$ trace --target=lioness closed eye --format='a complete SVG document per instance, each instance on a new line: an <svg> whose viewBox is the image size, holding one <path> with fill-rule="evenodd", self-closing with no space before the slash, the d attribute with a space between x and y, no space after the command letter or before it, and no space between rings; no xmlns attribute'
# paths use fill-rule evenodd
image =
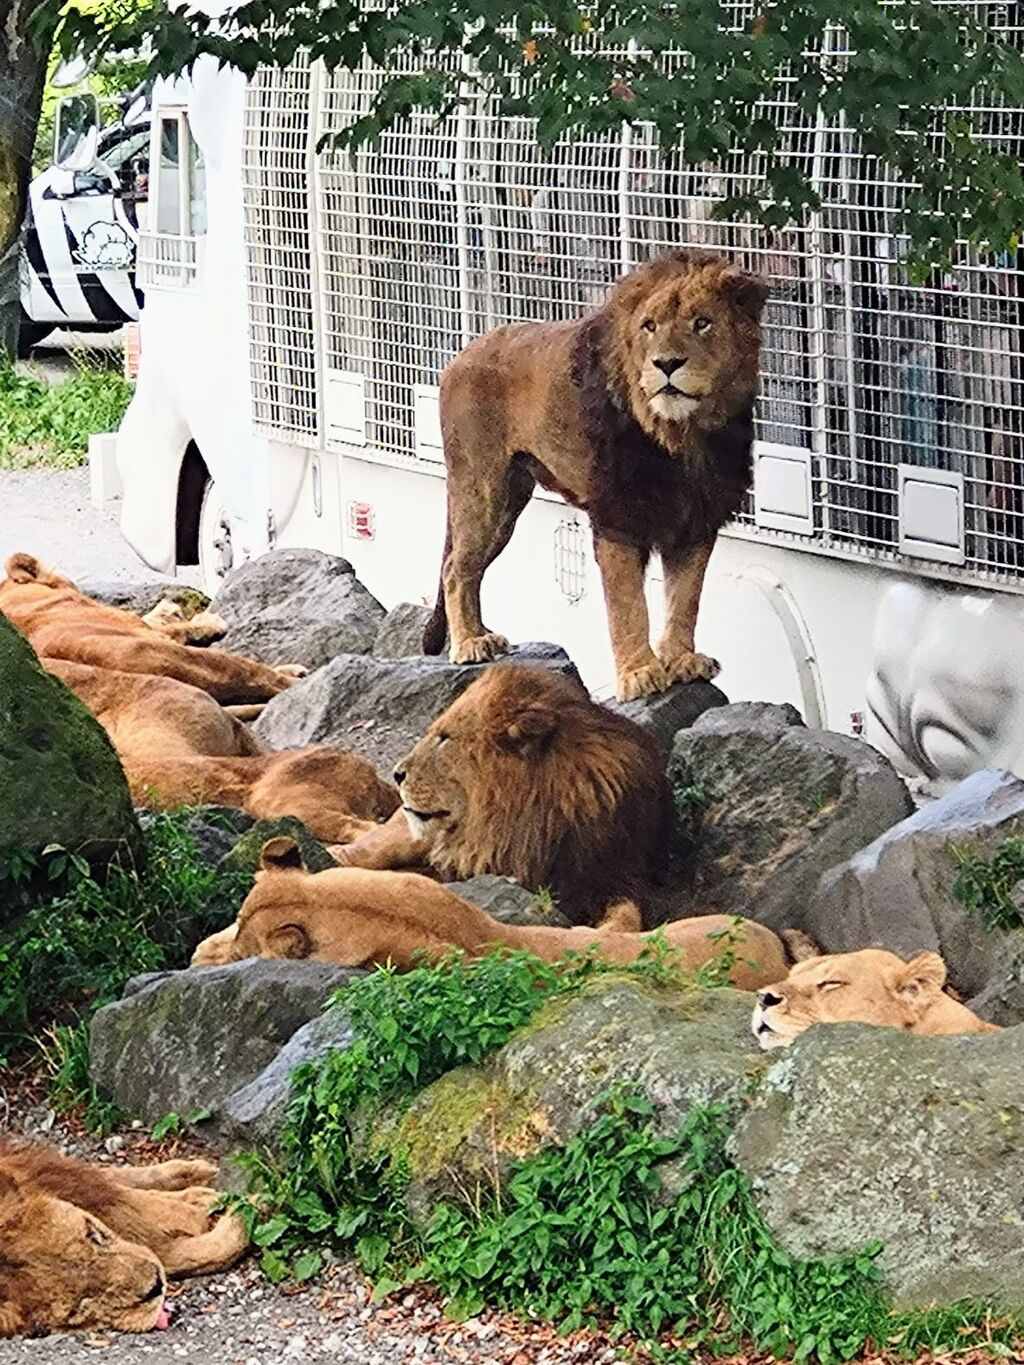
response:
<svg viewBox="0 0 1024 1365"><path fill-rule="evenodd" d="M923 1035L996 1032L997 1027L984 1021L945 992L946 966L939 954L925 951L905 961L889 951L867 949L855 952L814 957L795 963L786 979L759 990L751 1027L762 1049L767 1050L786 1046L812 1025L822 1023L854 1022L891 1027Z"/></svg>
<svg viewBox="0 0 1024 1365"><path fill-rule="evenodd" d="M750 483L753 415L766 284L727 260L705 252L679 250L641 266L617 283L604 307L585 317L564 323L528 323L499 328L473 342L450 363L441 378L440 412L448 482L448 522L437 605L422 639L425 653L440 654L448 631L453 662L488 661L508 649L506 640L483 625L479 595L484 572L506 545L536 483L558 492L590 516L607 605L620 700L664 690L671 682L715 677L719 664L695 651L694 631L705 569L719 529L738 512ZM662 557L666 596L666 627L656 651L652 650L643 584L647 560L656 549Z"/></svg>

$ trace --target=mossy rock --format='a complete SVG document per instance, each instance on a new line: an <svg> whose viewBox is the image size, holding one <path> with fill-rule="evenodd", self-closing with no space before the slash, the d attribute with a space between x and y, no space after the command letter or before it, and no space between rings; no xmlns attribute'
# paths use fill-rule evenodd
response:
<svg viewBox="0 0 1024 1365"><path fill-rule="evenodd" d="M548 1002L516 1036L479 1066L457 1068L424 1090L404 1112L390 1112L379 1118L368 1140L370 1148L409 1165L408 1208L416 1219L426 1219L439 1201L453 1199L470 1202L502 1185L515 1163L550 1145L561 1146L593 1121L598 1099L609 1090L620 1085L643 1093L656 1108L659 1132L675 1133L692 1107L721 1103L733 1119L740 1113L755 1078L768 1065L749 1032L753 997L730 989L668 989L629 977L600 977L580 996Z"/></svg>
<svg viewBox="0 0 1024 1365"><path fill-rule="evenodd" d="M221 861L220 866L224 871L243 872L253 875L259 870L262 847L270 839L281 836L293 838L299 846L305 867L313 873L335 868L337 864L320 841L315 838L302 821L295 817L287 816L274 819L258 820L243 834Z"/></svg>
<svg viewBox="0 0 1024 1365"><path fill-rule="evenodd" d="M138 855L141 837L121 765L107 735L78 698L62 682L42 669L29 643L0 612L0 866L15 852L39 856L48 845L56 844L87 857L95 866L121 854ZM5 898L0 891L0 922L5 918Z"/></svg>

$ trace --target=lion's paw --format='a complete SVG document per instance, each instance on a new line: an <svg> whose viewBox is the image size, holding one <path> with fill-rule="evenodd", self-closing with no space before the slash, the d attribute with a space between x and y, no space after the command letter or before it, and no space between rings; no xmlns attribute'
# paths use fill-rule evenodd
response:
<svg viewBox="0 0 1024 1365"><path fill-rule="evenodd" d="M283 664L275 666L275 671L289 680L294 682L308 676L310 671L306 666L299 664Z"/></svg>
<svg viewBox="0 0 1024 1365"><path fill-rule="evenodd" d="M670 682L669 676L660 661L656 660L640 668L619 674L617 685L617 697L620 702L631 701L644 696L656 694L666 690Z"/></svg>
<svg viewBox="0 0 1024 1365"><path fill-rule="evenodd" d="M722 667L717 660L697 652L686 651L667 657L662 655L661 660L669 683L683 683L701 680L711 682L719 673Z"/></svg>
<svg viewBox="0 0 1024 1365"><path fill-rule="evenodd" d="M493 633L487 633L482 635L468 638L457 645L453 645L450 651L450 661L454 664L479 663L488 662L509 651L509 642L504 636Z"/></svg>

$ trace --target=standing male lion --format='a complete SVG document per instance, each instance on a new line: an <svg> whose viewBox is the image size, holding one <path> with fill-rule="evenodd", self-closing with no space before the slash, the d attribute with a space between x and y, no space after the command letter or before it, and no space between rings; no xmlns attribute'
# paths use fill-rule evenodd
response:
<svg viewBox="0 0 1024 1365"><path fill-rule="evenodd" d="M680 249L641 266L618 282L601 310L564 323L529 323L499 328L473 342L448 365L441 379L440 411L448 478L448 519L440 589L422 644L427 654L440 654L448 631L452 662L486 661L507 650L507 641L482 623L479 593L484 572L506 545L537 481L589 513L604 590L621 701L663 690L673 682L715 677L717 662L695 651L694 632L703 577L718 530L738 512L751 480L752 425L766 284L720 256ZM666 626L656 651L651 648L644 585L645 568L653 550L661 553L666 591Z"/></svg>

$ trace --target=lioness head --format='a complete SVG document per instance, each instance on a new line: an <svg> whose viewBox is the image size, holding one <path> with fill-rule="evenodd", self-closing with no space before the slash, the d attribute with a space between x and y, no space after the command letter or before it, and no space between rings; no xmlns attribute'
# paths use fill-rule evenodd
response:
<svg viewBox="0 0 1024 1365"><path fill-rule="evenodd" d="M786 979L759 991L751 1027L763 1050L787 1046L810 1026L820 1023L857 1022L928 1034L986 1032L996 1030L943 992L948 971L940 955L923 951L907 961L886 950L869 949L848 953L813 957L794 965Z"/></svg>
<svg viewBox="0 0 1024 1365"><path fill-rule="evenodd" d="M653 260L628 274L612 291L605 309L610 322L610 343L605 361L620 402L649 434L670 450L680 444L681 428L691 421L705 430L720 426L750 402L756 388L761 338L760 318L767 295L767 283L721 257L684 249Z"/></svg>
<svg viewBox="0 0 1024 1365"><path fill-rule="evenodd" d="M158 1258L148 1249L122 1240L97 1218L70 1203L30 1188L24 1189L0 1171L0 1336L17 1334L36 1335L59 1330L114 1329L129 1332L148 1331L165 1321L166 1278Z"/></svg>

